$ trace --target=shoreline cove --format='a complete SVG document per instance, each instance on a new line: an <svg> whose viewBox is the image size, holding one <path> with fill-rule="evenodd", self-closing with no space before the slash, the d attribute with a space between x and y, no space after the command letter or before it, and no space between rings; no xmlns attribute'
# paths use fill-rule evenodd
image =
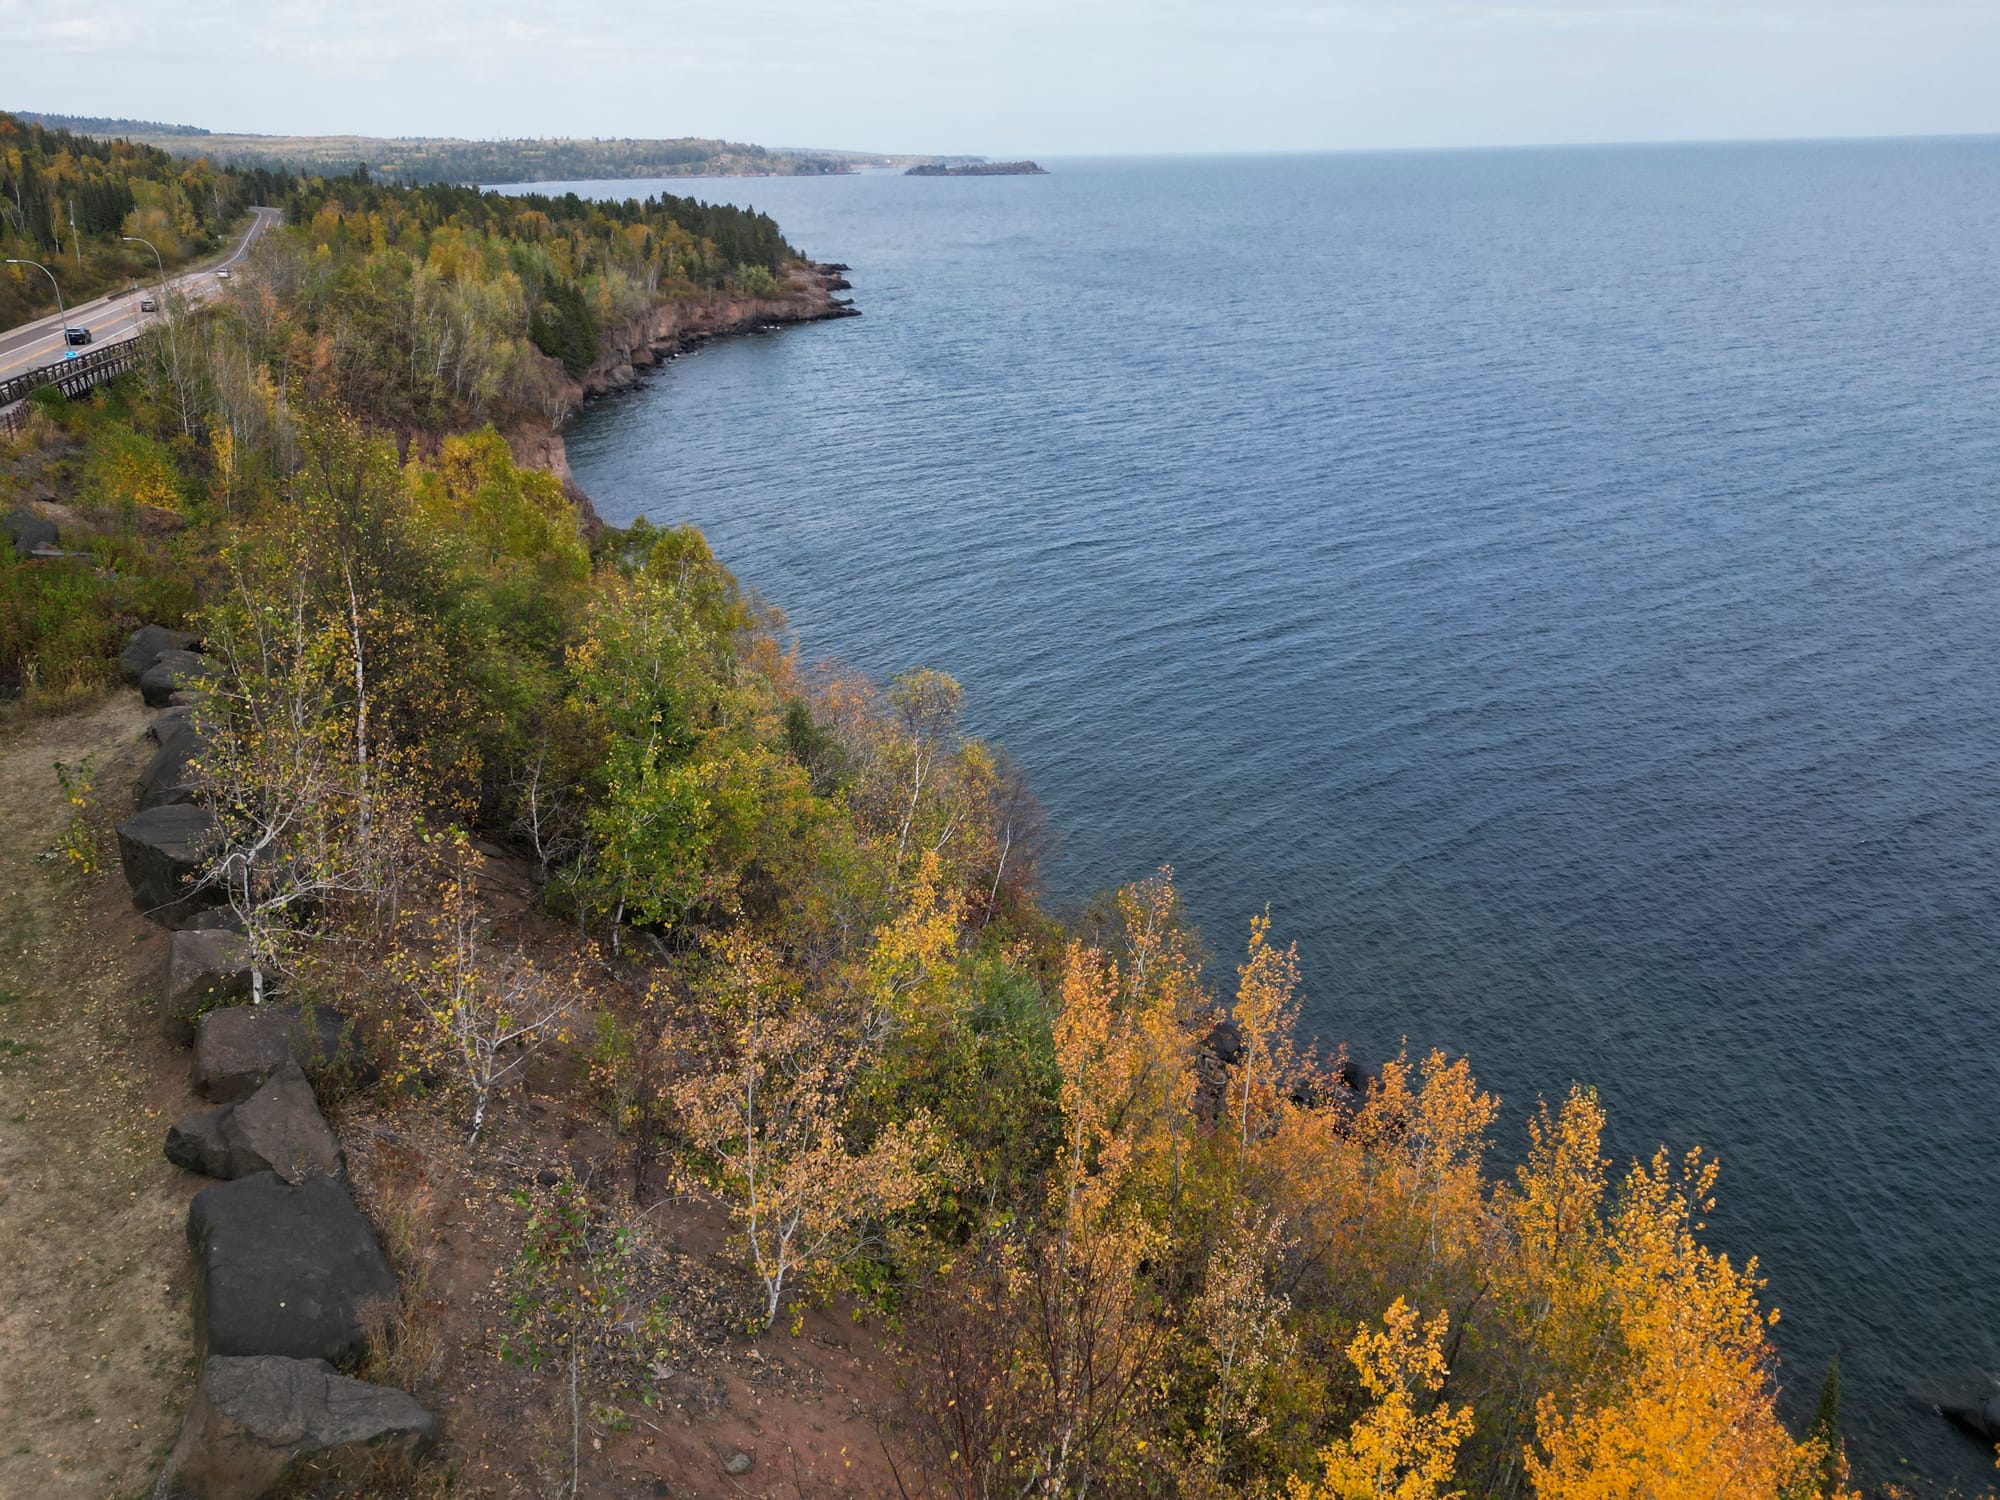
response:
<svg viewBox="0 0 2000 1500"><path fill-rule="evenodd" d="M564 431L591 404L641 385L642 373L709 344L772 329L862 316L859 308L836 294L852 288L845 276L848 265L805 260L790 273L779 295L770 299L712 296L668 299L634 319L605 332L598 355L581 377L564 382L554 414L546 422L534 420L513 423L502 433L517 463L556 475L581 517L587 535L594 537L605 525L590 496L576 483L568 460Z"/></svg>

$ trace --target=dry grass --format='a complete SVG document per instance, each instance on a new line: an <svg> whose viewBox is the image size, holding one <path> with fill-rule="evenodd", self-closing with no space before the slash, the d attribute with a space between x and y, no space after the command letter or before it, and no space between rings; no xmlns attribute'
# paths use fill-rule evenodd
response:
<svg viewBox="0 0 2000 1500"><path fill-rule="evenodd" d="M395 1305L381 1310L361 1375L364 1379L421 1393L435 1381L444 1355L441 1310L432 1287L440 1253L439 1230L444 1218L434 1186L419 1154L405 1143L368 1135L349 1126L346 1132L351 1179L358 1203L372 1220L398 1278L400 1297Z"/></svg>
<svg viewBox="0 0 2000 1500"><path fill-rule="evenodd" d="M113 849L105 850L104 873L88 881L43 854L55 844L67 817L52 768L96 757L99 828L128 794L145 718L134 695L121 694L81 713L17 725L0 739L0 1286L0 1408L9 1418L0 1445L0 1495L85 1500L144 1495L175 1436L192 1375L187 1256L181 1230L187 1201L199 1184L166 1164L159 1147L168 1122L186 1106L185 1061L154 1034L149 1005L165 938L130 909Z"/></svg>

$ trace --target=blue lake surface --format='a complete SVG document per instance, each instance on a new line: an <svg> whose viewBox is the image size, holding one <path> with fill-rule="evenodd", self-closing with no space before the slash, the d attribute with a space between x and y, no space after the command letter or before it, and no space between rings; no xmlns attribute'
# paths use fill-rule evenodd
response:
<svg viewBox="0 0 2000 1500"><path fill-rule="evenodd" d="M1763 1258L1794 1415L1808 1411L1830 1352L1841 1349L1850 1447L1868 1479L1986 1488L1992 1458L1944 1427L1919 1398L1935 1376L2000 1363L2000 143L1984 141L1056 162L1048 178L701 181L667 187L767 209L815 257L849 262L863 318L715 345L583 416L569 437L574 473L608 520L697 521L738 574L787 610L808 658L834 654L880 674L932 664L965 681L973 722L1025 765L1063 838L1046 876L1059 905L1171 863L1224 961L1264 903L1302 949L1311 1030L1376 1057L1408 1042L1464 1052L1508 1105L1500 1151L1511 1154L1533 1098L1594 1081L1610 1112L1617 1156L1701 1143L1724 1160L1717 1240Z"/></svg>

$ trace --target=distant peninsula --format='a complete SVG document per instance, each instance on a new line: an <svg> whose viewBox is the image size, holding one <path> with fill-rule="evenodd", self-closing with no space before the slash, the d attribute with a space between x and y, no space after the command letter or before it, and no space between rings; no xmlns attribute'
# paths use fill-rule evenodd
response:
<svg viewBox="0 0 2000 1500"><path fill-rule="evenodd" d="M722 176L804 176L841 174L864 168L894 168L928 158L805 148L775 148L711 138L627 139L577 137L493 140L450 138L267 135L211 131L200 127L132 119L41 114L22 110L17 117L56 130L101 139L124 139L186 158L205 158L224 167L280 167L310 174L343 175L364 164L377 179L415 185L434 183L478 184Z"/></svg>
<svg viewBox="0 0 2000 1500"><path fill-rule="evenodd" d="M952 164L941 162L915 165L908 168L904 175L929 177L948 176L1046 175L1046 171L1032 160L1007 162L979 162Z"/></svg>

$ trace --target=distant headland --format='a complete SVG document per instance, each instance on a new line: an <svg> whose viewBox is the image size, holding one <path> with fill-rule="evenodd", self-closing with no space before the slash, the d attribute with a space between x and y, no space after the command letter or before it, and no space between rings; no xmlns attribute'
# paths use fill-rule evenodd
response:
<svg viewBox="0 0 2000 1500"><path fill-rule="evenodd" d="M994 163L982 162L955 164L939 162L910 166L904 175L922 176L1047 175L1046 171L1032 160Z"/></svg>
<svg viewBox="0 0 2000 1500"><path fill-rule="evenodd" d="M799 176L844 174L860 169L898 168L937 157L809 148L775 148L711 138L640 139L580 137L489 140L438 137L286 136L211 131L201 127L132 119L23 113L18 118L52 129L99 139L124 139L186 158L203 158L230 167L280 167L310 175L345 175L364 163L375 178L396 183L508 184L613 179L658 179L717 176Z"/></svg>

